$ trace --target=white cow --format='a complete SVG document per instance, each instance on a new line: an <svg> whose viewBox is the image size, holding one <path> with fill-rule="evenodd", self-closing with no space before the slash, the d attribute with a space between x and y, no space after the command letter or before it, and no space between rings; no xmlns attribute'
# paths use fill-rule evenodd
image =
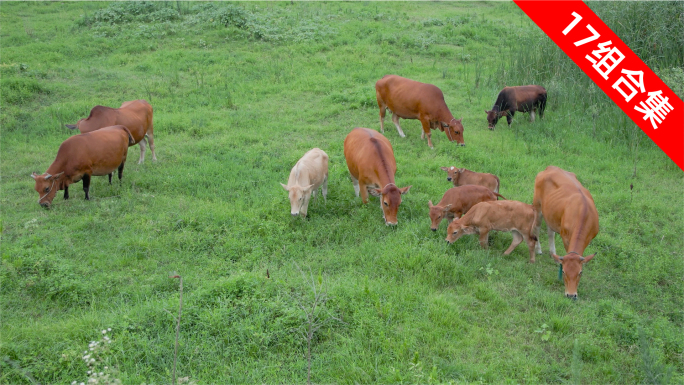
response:
<svg viewBox="0 0 684 385"><path fill-rule="evenodd" d="M294 216L300 215L306 217L310 198L313 193L314 197L317 190L321 186L323 197L327 200L328 163L329 157L324 151L318 148L314 148L306 153L295 165L292 169L290 173L287 185L281 183L284 189L289 192L289 197L291 204L291 215Z"/></svg>

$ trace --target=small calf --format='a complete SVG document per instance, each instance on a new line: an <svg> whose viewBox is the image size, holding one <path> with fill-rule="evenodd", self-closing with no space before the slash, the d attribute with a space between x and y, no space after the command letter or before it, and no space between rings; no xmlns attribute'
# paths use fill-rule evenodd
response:
<svg viewBox="0 0 684 385"><path fill-rule="evenodd" d="M505 198L499 194L485 187L476 185L466 185L464 186L454 187L446 191L439 203L433 206L432 201L428 202L430 210L429 214L431 221L431 230L436 231L443 219L446 217L450 224L454 217L459 218L470 210L470 208L478 203L486 201L496 201L498 197Z"/></svg>
<svg viewBox="0 0 684 385"><path fill-rule="evenodd" d="M528 245L531 263L535 263L535 245L538 239L535 233L535 229L537 214L533 206L522 202L508 200L477 203L464 217L452 222L448 227L446 240L450 245L464 235L479 233L479 240L482 247L488 249L488 235L490 231L510 231L513 235L513 241L503 255L508 255L524 240Z"/></svg>
<svg viewBox="0 0 684 385"><path fill-rule="evenodd" d="M321 186L324 199L327 197L328 163L329 157L324 151L318 148L310 150L295 164L290 173L287 185L281 183L282 187L289 193L289 199L291 203L291 215L296 216L300 215L306 217L308 209L308 204L311 197Z"/></svg>
<svg viewBox="0 0 684 385"><path fill-rule="evenodd" d="M499 178L495 175L487 173L482 173L474 172L464 168L457 168L453 166L449 167L441 167L441 170L448 172L447 180L452 182L455 187L471 184L483 186L488 188L494 192L498 193L500 184Z"/></svg>

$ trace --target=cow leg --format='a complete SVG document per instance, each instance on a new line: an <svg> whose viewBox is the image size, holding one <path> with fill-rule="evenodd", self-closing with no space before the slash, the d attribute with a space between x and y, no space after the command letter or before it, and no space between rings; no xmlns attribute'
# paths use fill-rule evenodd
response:
<svg viewBox="0 0 684 385"><path fill-rule="evenodd" d="M110 173L108 174L109 184L111 185L112 178L112 174L114 173Z"/></svg>
<svg viewBox="0 0 684 385"><path fill-rule="evenodd" d="M531 122L534 122L535 120L535 109L533 108L530 113L530 118Z"/></svg>
<svg viewBox="0 0 684 385"><path fill-rule="evenodd" d="M384 133L384 120L386 112L386 107L381 105L379 106L380 110L379 109L381 132Z"/></svg>
<svg viewBox="0 0 684 385"><path fill-rule="evenodd" d="M515 112L516 111L510 110L509 110L507 114L507 122L510 129Z"/></svg>
<svg viewBox="0 0 684 385"><path fill-rule="evenodd" d="M356 198L357 197L359 197L360 188L359 183L359 181L352 176L351 177L353 184Z"/></svg>
<svg viewBox="0 0 684 385"><path fill-rule="evenodd" d="M547 222L547 228L549 243L549 249L551 254L556 254L555 241L555 232L549 227Z"/></svg>
<svg viewBox="0 0 684 385"><path fill-rule="evenodd" d="M327 190L328 180L328 176L326 173L322 187L322 194L324 198L324 202L327 202Z"/></svg>
<svg viewBox="0 0 684 385"><path fill-rule="evenodd" d="M144 138L137 144L139 144L141 153L140 158L138 164L142 164L144 162L145 154L145 143L146 139Z"/></svg>
<svg viewBox="0 0 684 385"><path fill-rule="evenodd" d="M118 168L118 177L121 183L123 171L125 162L122 162Z"/></svg>
<svg viewBox="0 0 684 385"><path fill-rule="evenodd" d="M362 200L364 204L368 203L368 188L366 185L359 182L356 183L359 183L358 187ZM357 195L358 197L358 192Z"/></svg>
<svg viewBox="0 0 684 385"><path fill-rule="evenodd" d="M153 136L152 127L150 127L146 135L148 139L148 143L153 157L153 161L157 161L155 150L154 140Z"/></svg>
<svg viewBox="0 0 684 385"><path fill-rule="evenodd" d="M64 198L65 200L69 199L68 186L65 186L64 189Z"/></svg>
<svg viewBox="0 0 684 385"><path fill-rule="evenodd" d="M399 116L395 113L393 112L392 116L392 120L396 127L399 134L401 138L405 137L405 135L401 128L399 124Z"/></svg>
<svg viewBox="0 0 684 385"><path fill-rule="evenodd" d="M524 237L526 238L525 240L528 246L529 251L530 255L530 263L535 263L535 245L539 243L533 240L529 237Z"/></svg>
<svg viewBox="0 0 684 385"><path fill-rule="evenodd" d="M91 177L89 174L84 174L82 178L83 185L83 189L85 193L85 198L86 200L90 200L89 196L89 192Z"/></svg>
<svg viewBox="0 0 684 385"><path fill-rule="evenodd" d="M480 230L479 241L482 248L487 249L488 249L488 238L489 230L485 228L480 228Z"/></svg>
<svg viewBox="0 0 684 385"><path fill-rule="evenodd" d="M431 130L429 121L426 119L420 119L422 126L423 131L423 135L427 136L428 140L428 145L431 149L435 149L434 148L431 141Z"/></svg>
<svg viewBox="0 0 684 385"><path fill-rule="evenodd" d="M513 239L511 244L508 249L504 252L504 255L508 255L523 241L523 237L521 233L520 233L516 230L512 230L511 232L513 236Z"/></svg>

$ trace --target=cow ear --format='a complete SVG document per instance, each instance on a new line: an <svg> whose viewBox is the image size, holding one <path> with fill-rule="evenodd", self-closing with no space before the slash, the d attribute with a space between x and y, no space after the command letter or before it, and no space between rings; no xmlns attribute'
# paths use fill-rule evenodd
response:
<svg viewBox="0 0 684 385"><path fill-rule="evenodd" d="M431 209L433 206L434 206L431 200L429 200L428 205Z"/></svg>
<svg viewBox="0 0 684 385"><path fill-rule="evenodd" d="M289 192L289 189L287 185L280 183L280 184L285 190Z"/></svg>
<svg viewBox="0 0 684 385"><path fill-rule="evenodd" d="M399 189L402 195L407 193L410 189L413 186L411 185L403 188L401 188Z"/></svg>
<svg viewBox="0 0 684 385"><path fill-rule="evenodd" d="M581 258L581 263L583 264L588 262L597 254L595 253L586 257Z"/></svg>
<svg viewBox="0 0 684 385"><path fill-rule="evenodd" d="M489 114L490 111L485 110L485 113L488 114Z"/></svg>
<svg viewBox="0 0 684 385"><path fill-rule="evenodd" d="M57 179L63 175L64 173L64 171L57 174L53 175L48 174L45 178L46 181L53 179Z"/></svg>
<svg viewBox="0 0 684 385"><path fill-rule="evenodd" d="M558 255L552 253L551 255L556 262L560 264L562 263L563 257L559 257Z"/></svg>
<svg viewBox="0 0 684 385"><path fill-rule="evenodd" d="M375 188L371 189L368 190L368 191L372 196L379 197L382 195L382 190Z"/></svg>
<svg viewBox="0 0 684 385"><path fill-rule="evenodd" d="M446 212L451 208L452 204L449 204L445 206L443 211Z"/></svg>
<svg viewBox="0 0 684 385"><path fill-rule="evenodd" d="M440 169L444 171L448 171L450 169L447 167L440 167Z"/></svg>
<svg viewBox="0 0 684 385"><path fill-rule="evenodd" d="M302 191L307 191L311 189L314 185L312 184L310 185L309 185L305 187L302 188Z"/></svg>
<svg viewBox="0 0 684 385"><path fill-rule="evenodd" d="M460 173L464 172L465 168L461 168L457 171Z"/></svg>

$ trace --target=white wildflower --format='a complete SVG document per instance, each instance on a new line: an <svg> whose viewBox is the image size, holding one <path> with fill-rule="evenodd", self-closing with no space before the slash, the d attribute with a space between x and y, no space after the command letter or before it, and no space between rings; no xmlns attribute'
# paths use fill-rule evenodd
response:
<svg viewBox="0 0 684 385"><path fill-rule="evenodd" d="M100 371L99 376L103 376L104 374L105 373L101 372Z"/></svg>
<svg viewBox="0 0 684 385"><path fill-rule="evenodd" d="M106 330L110 331L113 329L109 328Z"/></svg>
<svg viewBox="0 0 684 385"><path fill-rule="evenodd" d="M106 334L107 332L107 330L102 330L102 334Z"/></svg>

